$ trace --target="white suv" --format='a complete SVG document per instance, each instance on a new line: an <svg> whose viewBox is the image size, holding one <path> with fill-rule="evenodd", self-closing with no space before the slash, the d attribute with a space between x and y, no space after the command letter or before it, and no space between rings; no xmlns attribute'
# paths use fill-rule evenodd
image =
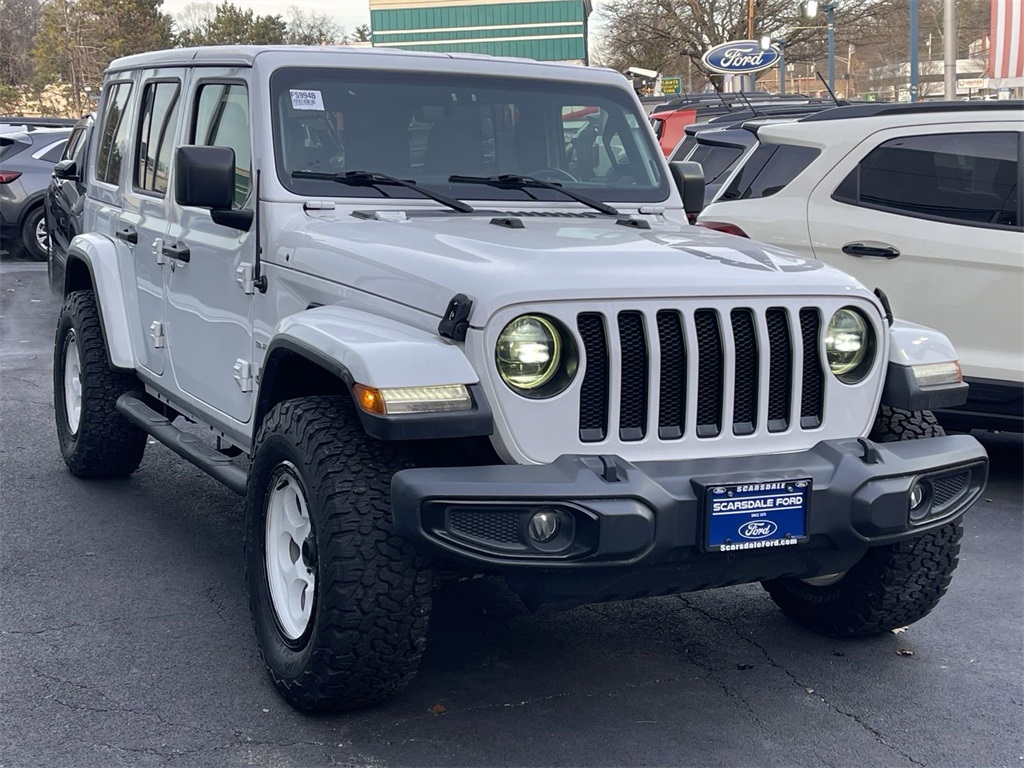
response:
<svg viewBox="0 0 1024 768"><path fill-rule="evenodd" d="M1020 102L956 102L849 106L818 113L795 122L763 126L757 131L761 143L716 201L700 214L700 224L782 247L839 267L869 286L883 289L899 317L944 331L959 350L965 379L972 385L966 407L942 413L944 423L954 426L1021 430L1024 416L1024 221L1021 192L1024 147L1024 105Z"/></svg>
<svg viewBox="0 0 1024 768"><path fill-rule="evenodd" d="M245 497L245 557L256 636L269 673L286 700L303 709L348 708L380 701L412 677L424 649L433 586L444 579L499 573L531 606L564 606L760 581L788 616L826 635L866 635L916 621L937 605L956 566L963 515L983 491L988 458L973 436L944 436L928 409L963 399L955 351L943 336L890 320L877 296L837 269L686 224L684 202L704 199L699 169L667 166L627 80L611 71L512 60L360 49L223 47L148 53L113 62L82 171L86 189L82 229L54 268L65 295L54 348L55 411L60 449L70 472L82 478L129 475L140 465L149 435Z"/></svg>

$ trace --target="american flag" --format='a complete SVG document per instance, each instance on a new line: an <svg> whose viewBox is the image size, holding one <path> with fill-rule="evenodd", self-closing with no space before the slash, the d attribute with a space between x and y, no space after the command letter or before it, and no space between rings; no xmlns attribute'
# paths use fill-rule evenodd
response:
<svg viewBox="0 0 1024 768"><path fill-rule="evenodd" d="M991 0L990 76L994 78L1017 78L1024 77L1024 23L1024 0Z"/></svg>

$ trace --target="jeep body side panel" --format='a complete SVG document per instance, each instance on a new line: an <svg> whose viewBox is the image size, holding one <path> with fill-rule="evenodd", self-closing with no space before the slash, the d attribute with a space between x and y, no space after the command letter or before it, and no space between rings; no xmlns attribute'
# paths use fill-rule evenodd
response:
<svg viewBox="0 0 1024 768"><path fill-rule="evenodd" d="M110 239L95 233L77 235L70 246L68 257L68 264L77 261L83 263L89 271L99 307L102 325L111 365L116 368L135 369L132 334L133 322L124 299L123 282L114 245ZM65 293L69 291L68 276L73 275L73 269L68 268L65 273Z"/></svg>

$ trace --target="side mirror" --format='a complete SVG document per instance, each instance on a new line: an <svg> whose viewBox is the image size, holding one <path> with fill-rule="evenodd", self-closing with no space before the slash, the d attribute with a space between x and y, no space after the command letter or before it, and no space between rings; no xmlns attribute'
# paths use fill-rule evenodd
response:
<svg viewBox="0 0 1024 768"><path fill-rule="evenodd" d="M175 198L179 205L219 210L230 209L233 201L235 182L235 151L228 147L202 146L182 146L177 149L175 173Z"/></svg>
<svg viewBox="0 0 1024 768"><path fill-rule="evenodd" d="M705 202L705 180L702 167L699 163L688 161L669 162L670 172L682 199L686 214L692 220L703 210Z"/></svg>
<svg viewBox="0 0 1024 768"><path fill-rule="evenodd" d="M62 180L79 181L80 179L75 161L70 159L60 161L55 164L52 173L54 178Z"/></svg>
<svg viewBox="0 0 1024 768"><path fill-rule="evenodd" d="M178 148L175 161L175 198L179 205L206 208L211 211L211 219L217 224L245 231L250 230L254 217L253 211L233 209L236 176L235 153L231 147L203 146L190 145Z"/></svg>

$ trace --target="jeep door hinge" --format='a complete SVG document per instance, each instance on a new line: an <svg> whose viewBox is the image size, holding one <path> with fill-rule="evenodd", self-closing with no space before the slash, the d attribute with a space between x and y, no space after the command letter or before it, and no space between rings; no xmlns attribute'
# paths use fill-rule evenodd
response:
<svg viewBox="0 0 1024 768"><path fill-rule="evenodd" d="M156 264L162 266L167 263L167 259L163 251L164 240L161 237L153 240L152 252L155 257Z"/></svg>
<svg viewBox="0 0 1024 768"><path fill-rule="evenodd" d="M234 364L233 369L233 377L243 393L250 392L253 390L253 384L252 367L250 362L239 358Z"/></svg>
<svg viewBox="0 0 1024 768"><path fill-rule="evenodd" d="M245 294L250 295L255 293L254 265L249 263L242 263L237 267L235 278L236 282L242 289Z"/></svg>
<svg viewBox="0 0 1024 768"><path fill-rule="evenodd" d="M159 349L164 348L165 344L165 336L162 322L155 320L150 324L150 336L152 340L154 348Z"/></svg>

